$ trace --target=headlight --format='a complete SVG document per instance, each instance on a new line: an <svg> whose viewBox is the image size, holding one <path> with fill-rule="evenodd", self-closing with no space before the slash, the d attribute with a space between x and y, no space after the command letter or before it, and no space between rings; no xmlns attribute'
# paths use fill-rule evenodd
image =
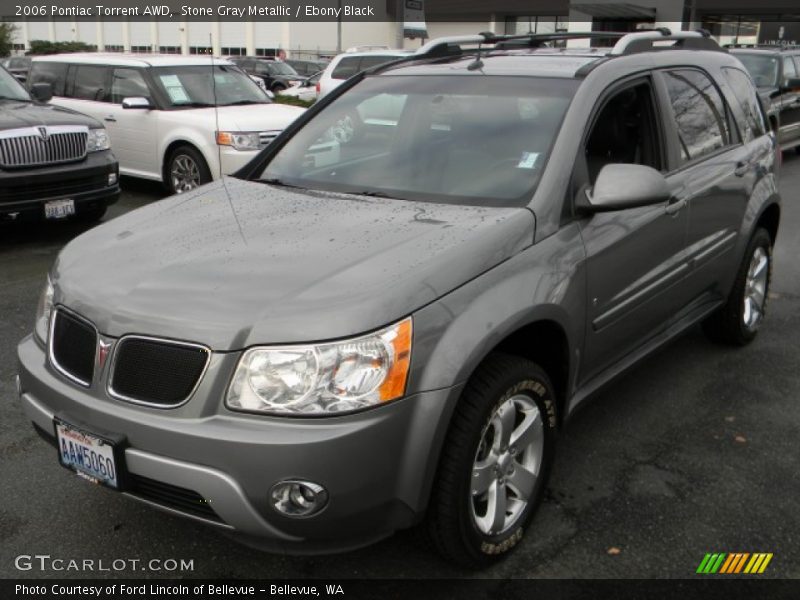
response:
<svg viewBox="0 0 800 600"><path fill-rule="evenodd" d="M47 343L49 331L49 326L53 305L53 300L54 290L48 275L45 287L41 293L37 307L34 330L36 335L42 342Z"/></svg>
<svg viewBox="0 0 800 600"><path fill-rule="evenodd" d="M217 144L225 146L230 146L237 150L258 150L260 146L260 136L258 132L230 132L218 131L216 134Z"/></svg>
<svg viewBox="0 0 800 600"><path fill-rule="evenodd" d="M93 152L107 150L110 148L110 143L106 128L95 128L93 129L89 129L87 140L87 152Z"/></svg>
<svg viewBox="0 0 800 600"><path fill-rule="evenodd" d="M226 396L226 405L234 410L297 415L332 414L363 409L400 398L404 394L409 369L412 337L412 319L408 319L370 335L340 342L317 345L277 347L257 347L247 350L241 358Z"/></svg>

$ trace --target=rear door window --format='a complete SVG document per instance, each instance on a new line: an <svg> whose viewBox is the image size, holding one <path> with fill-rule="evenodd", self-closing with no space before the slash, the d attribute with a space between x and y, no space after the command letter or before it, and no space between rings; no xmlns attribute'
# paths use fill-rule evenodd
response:
<svg viewBox="0 0 800 600"><path fill-rule="evenodd" d="M728 124L726 107L718 89L707 75L699 71L691 69L670 70L664 73L670 101L676 124L682 162L684 163L712 153L728 145L731 139Z"/></svg>
<svg viewBox="0 0 800 600"><path fill-rule="evenodd" d="M71 98L96 101L107 101L107 84L108 68L104 66L94 65L76 65L74 68L74 76L71 93L67 93Z"/></svg>

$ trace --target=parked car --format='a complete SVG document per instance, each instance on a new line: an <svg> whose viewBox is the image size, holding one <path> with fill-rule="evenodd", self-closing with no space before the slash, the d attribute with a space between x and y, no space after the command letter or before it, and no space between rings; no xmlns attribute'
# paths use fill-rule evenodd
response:
<svg viewBox="0 0 800 600"><path fill-rule="evenodd" d="M30 86L42 82L50 83L54 91L54 104L83 112L105 123L122 174L160 181L173 193L181 193L241 168L303 112L303 108L273 104L251 79L229 61L204 56L91 54L54 55L34 58L29 81Z"/></svg>
<svg viewBox="0 0 800 600"><path fill-rule="evenodd" d="M659 31L627 34L482 35L428 42L408 61L354 76L232 178L129 213L79 237L63 249L45 284L33 332L18 345L21 406L40 432L58 447L60 463L97 483L284 553L322 552L358 547L424 521L436 547L457 564L483 567L519 545L543 495L554 456L556 431L604 384L700 321L714 340L744 346L757 335L766 313L773 249L780 217L776 144L749 76L739 62L703 33ZM313 160L316 145L335 136L343 116L362 113L382 115L359 124L335 162L321 167ZM552 41L615 35L613 48L540 48Z"/></svg>
<svg viewBox="0 0 800 600"><path fill-rule="evenodd" d="M234 63L247 73L252 76L261 78L264 82L266 88L276 94L294 85L301 83L304 78L300 75L290 66L284 62L266 57L236 57L231 59Z"/></svg>
<svg viewBox="0 0 800 600"><path fill-rule="evenodd" d="M284 62L291 67L300 75L304 77L309 77L323 70L327 65L329 61L314 60L286 59Z"/></svg>
<svg viewBox="0 0 800 600"><path fill-rule="evenodd" d="M92 118L74 111L45 104L53 94L47 84L34 85L30 93L9 73L0 66L0 220L34 218L59 219L72 216L88 221L100 220L108 206L116 201L119 195L118 164L109 147L108 135L102 124Z"/></svg>
<svg viewBox="0 0 800 600"><path fill-rule="evenodd" d="M282 95L295 97L305 101L313 101L317 99L319 94L319 83L322 73L321 71L304 80L300 83L278 93Z"/></svg>
<svg viewBox="0 0 800 600"><path fill-rule="evenodd" d="M32 58L25 56L13 56L4 60L2 66L17 79L23 83L26 81L30 67Z"/></svg>
<svg viewBox="0 0 800 600"><path fill-rule="evenodd" d="M800 47L794 46L787 47L775 46L734 46L729 49L744 65L753 79L765 104L773 109L776 119L775 124L779 126L778 140L783 151L794 148L800 152Z"/></svg>
<svg viewBox="0 0 800 600"><path fill-rule="evenodd" d="M366 69L411 55L411 51L397 50L354 51L336 55L322 72L318 87L318 97L322 98L333 90L350 77Z"/></svg>

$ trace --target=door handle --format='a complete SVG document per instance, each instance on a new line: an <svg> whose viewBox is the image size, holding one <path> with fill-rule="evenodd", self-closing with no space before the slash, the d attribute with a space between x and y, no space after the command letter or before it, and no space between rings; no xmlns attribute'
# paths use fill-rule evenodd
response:
<svg viewBox="0 0 800 600"><path fill-rule="evenodd" d="M683 198L668 204L665 209L665 213L669 215L674 215L687 206L687 199Z"/></svg>
<svg viewBox="0 0 800 600"><path fill-rule="evenodd" d="M110 116L107 116L103 119L107 122L116 122L116 118L112 115L108 115Z"/></svg>

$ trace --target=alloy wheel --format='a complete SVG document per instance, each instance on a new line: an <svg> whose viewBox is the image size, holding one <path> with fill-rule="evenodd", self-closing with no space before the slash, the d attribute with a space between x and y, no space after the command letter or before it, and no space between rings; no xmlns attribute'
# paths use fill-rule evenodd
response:
<svg viewBox="0 0 800 600"><path fill-rule="evenodd" d="M200 168L193 158L185 154L180 154L173 159L170 174L172 186L175 193L178 194L197 188L200 184Z"/></svg>
<svg viewBox="0 0 800 600"><path fill-rule="evenodd" d="M756 328L763 317L767 291L769 268L769 255L763 247L758 246L753 253L748 270L745 282L745 288L743 312L743 320L745 327L751 330Z"/></svg>

